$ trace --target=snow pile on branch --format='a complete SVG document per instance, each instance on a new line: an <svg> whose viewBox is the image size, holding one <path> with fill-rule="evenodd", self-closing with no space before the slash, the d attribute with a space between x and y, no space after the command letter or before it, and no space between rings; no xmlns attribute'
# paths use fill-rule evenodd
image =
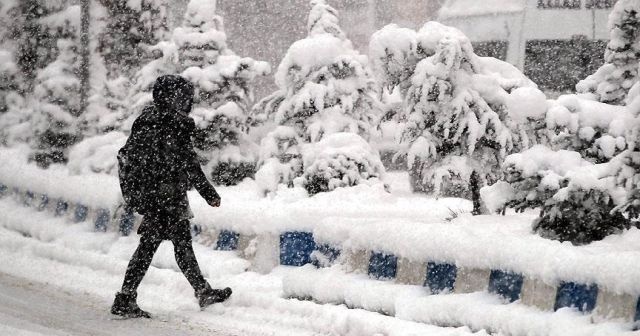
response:
<svg viewBox="0 0 640 336"><path fill-rule="evenodd" d="M70 172L77 175L83 175L97 173L117 176L118 172L117 157L117 152L126 142L127 136L121 132L115 131L87 138L86 139L70 148L69 155L69 160L67 166Z"/></svg>
<svg viewBox="0 0 640 336"><path fill-rule="evenodd" d="M503 166L504 176L503 180L489 187L482 188L482 196L488 208L494 211L501 210L506 206L512 207L519 211L523 211L529 207L533 208L541 206L562 187L566 187L568 182L566 177L571 172L593 164L588 161L584 160L578 152L564 150L555 151L545 146L537 145L520 153L509 155L505 160Z"/></svg>
<svg viewBox="0 0 640 336"><path fill-rule="evenodd" d="M609 18L610 39L605 54L605 64L592 75L577 84L578 92L587 94L591 98L598 101L618 105L624 104L631 88L638 80L640 68L640 3L636 0L618 0Z"/></svg>
<svg viewBox="0 0 640 336"><path fill-rule="evenodd" d="M398 155L407 154L409 165L423 183L425 190L441 194L452 194L447 185L465 190L473 171L477 171L482 181L492 182L496 180L501 161L508 153L526 148L538 141L535 128L538 121L543 120L546 110L546 98L529 79L512 66L493 58L483 58L475 55L469 39L459 30L434 22L429 22L417 32L391 25L374 34L370 46L370 52L378 78L382 79L381 86L389 92L400 92L404 102L397 118L406 121L401 142L404 146Z"/></svg>
<svg viewBox="0 0 640 336"><path fill-rule="evenodd" d="M345 132L361 135L365 140L369 139L381 112L381 106L376 93L372 76L368 66L367 57L358 53L338 25L337 12L323 1L311 1L313 7L309 19L309 34L307 38L295 42L289 49L279 66L275 77L279 90L262 100L253 109L253 119L259 123L274 123L278 127L263 140L259 166L263 169L278 173L271 174L271 179L267 179L268 174L263 171L258 173L266 191L275 191L273 187L280 183L292 185L291 179L307 171L307 167L299 169L300 160L282 152L281 140L286 143L289 151L302 153L300 145L319 142L330 134ZM291 167L282 167L283 164Z"/></svg>

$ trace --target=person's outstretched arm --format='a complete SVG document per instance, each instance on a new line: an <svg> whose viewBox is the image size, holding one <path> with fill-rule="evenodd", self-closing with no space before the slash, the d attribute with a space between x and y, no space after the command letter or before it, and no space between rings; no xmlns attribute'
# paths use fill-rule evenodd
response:
<svg viewBox="0 0 640 336"><path fill-rule="evenodd" d="M209 204L215 207L221 206L220 205L221 198L213 186L207 179L199 163L197 154L194 149L191 139L191 135L196 125L191 120L188 142L187 151L187 172L190 184L194 186L198 192L207 202Z"/></svg>

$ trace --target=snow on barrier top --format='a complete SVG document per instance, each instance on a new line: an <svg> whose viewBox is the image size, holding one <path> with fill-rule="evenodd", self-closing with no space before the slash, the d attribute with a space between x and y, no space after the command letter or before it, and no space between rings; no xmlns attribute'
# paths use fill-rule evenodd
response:
<svg viewBox="0 0 640 336"><path fill-rule="evenodd" d="M601 284L613 292L640 295L640 270L636 265L640 257L640 230L634 228L620 235L611 236L603 241L580 247L541 238L531 232L530 225L536 214L525 214L505 216L471 216L463 214L449 222L443 220L452 215L452 209L464 212L471 210L469 202L453 199L434 199L421 196L389 194L382 187L363 185L309 197L302 190L286 189L276 197L266 198L260 196L255 181L246 181L237 187L219 189L223 199L222 208L211 208L194 192L189 193L195 216L193 223L216 230L227 230L235 234L250 236L265 234L279 235L286 232L310 232L317 244L328 244L343 249L378 251L392 254L406 259L450 263L471 268L505 270L536 278L550 284L566 281ZM70 176L64 168L43 170L26 163L25 152L15 149L0 149L0 183L23 190L39 193L96 208L113 208L122 202L116 177L101 175Z"/></svg>
<svg viewBox="0 0 640 336"><path fill-rule="evenodd" d="M34 165L27 164L27 151L20 148L0 150L0 182L9 186L47 195L51 198L61 198L76 203L81 203L87 206L112 208L122 200L117 179L112 176L101 174L94 174L71 176L64 167L53 167L47 170L40 169Z"/></svg>
<svg viewBox="0 0 640 336"><path fill-rule="evenodd" d="M503 216L477 216L465 215L446 223L420 223L403 220L389 221L385 220L330 218L314 229L315 240L321 244L327 244L353 251L362 250L386 252L405 259L455 264L459 266L477 269L499 269L539 279L548 284L557 284L563 281L602 285L619 294L640 295L640 269L636 266L640 256L640 230L634 228L621 235L612 236L600 242L578 247L571 244L545 239L531 233L531 223L536 215L532 213Z"/></svg>

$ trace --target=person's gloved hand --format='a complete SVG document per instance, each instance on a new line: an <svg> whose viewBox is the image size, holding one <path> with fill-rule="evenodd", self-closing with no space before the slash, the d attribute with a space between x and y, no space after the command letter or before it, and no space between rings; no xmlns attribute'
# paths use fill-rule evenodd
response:
<svg viewBox="0 0 640 336"><path fill-rule="evenodd" d="M216 199L209 204L213 207L220 207L221 203L221 198L218 198Z"/></svg>

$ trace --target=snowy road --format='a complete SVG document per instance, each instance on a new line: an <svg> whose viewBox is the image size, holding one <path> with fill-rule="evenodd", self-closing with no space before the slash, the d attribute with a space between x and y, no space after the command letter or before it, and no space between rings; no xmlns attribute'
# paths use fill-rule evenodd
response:
<svg viewBox="0 0 640 336"><path fill-rule="evenodd" d="M234 296L226 303L201 311L186 280L177 270L170 243L163 244L140 288L139 301L141 307L157 315L160 319L149 321L113 321L108 313L113 296L119 287L127 262L137 243L137 237L121 237L112 233L93 233L91 223L72 224L67 218L52 218L47 214L23 207L10 198L0 199L0 313L0 335L262 335L416 335L447 336L488 335L483 331L474 333L467 328L446 328L411 322L366 311L349 309L344 306L325 305L283 298L282 277L293 268L281 267L266 275L245 271L248 263L231 252L218 252L196 244L196 252L205 275L214 286L228 285L234 289Z"/></svg>
<svg viewBox="0 0 640 336"><path fill-rule="evenodd" d="M82 294L75 294L53 286L7 275L0 273L0 334L5 335L152 335L156 336L185 335L233 335L199 324L187 324L179 319L171 319L167 321L142 319L134 320L115 320L109 315L104 302L86 293Z"/></svg>

